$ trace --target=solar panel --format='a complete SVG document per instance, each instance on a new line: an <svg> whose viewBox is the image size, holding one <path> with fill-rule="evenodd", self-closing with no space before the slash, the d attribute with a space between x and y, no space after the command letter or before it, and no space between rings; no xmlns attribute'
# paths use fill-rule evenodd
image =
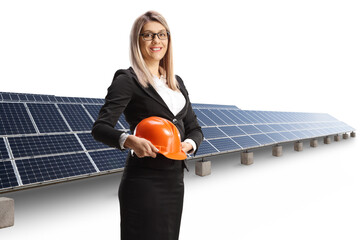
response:
<svg viewBox="0 0 360 240"><path fill-rule="evenodd" d="M69 131L69 129L64 120L62 117L54 104L44 104L32 103L28 103L27 105L33 118L35 122L37 127L41 133L58 132L64 132Z"/></svg>
<svg viewBox="0 0 360 240"><path fill-rule="evenodd" d="M31 121L29 114L28 114L24 104L20 103L0 103L0 113L1 111L0 120L1 124L0 127L0 135L9 135L20 134L37 133Z"/></svg>
<svg viewBox="0 0 360 240"><path fill-rule="evenodd" d="M232 139L228 138L223 138L219 139L215 139L207 140L217 149L222 152L227 151L239 149L240 146L233 141Z"/></svg>
<svg viewBox="0 0 360 240"><path fill-rule="evenodd" d="M216 127L208 127L210 128L205 128L203 129L203 133L205 137L205 139L217 138L226 137L226 135L221 130Z"/></svg>
<svg viewBox="0 0 360 240"><path fill-rule="evenodd" d="M96 141L94 141L94 139L91 134L92 133L78 133L77 135L80 139L82 143L87 150L91 150L104 149L108 148L108 146L100 142Z"/></svg>
<svg viewBox="0 0 360 240"><path fill-rule="evenodd" d="M53 180L58 180L62 178L77 176L96 172L94 167L89 160L85 153L78 154L74 154L53 156L16 160L16 164L23 184L28 184L48 181Z"/></svg>
<svg viewBox="0 0 360 240"><path fill-rule="evenodd" d="M90 152L90 155L96 164L100 171L104 171L122 168L125 166L125 163L128 151L126 151L122 152L116 149L117 150L106 150L102 151Z"/></svg>
<svg viewBox="0 0 360 240"><path fill-rule="evenodd" d="M101 108L101 105L84 105L85 109L88 111L91 116L93 120L96 120L98 116L99 112ZM122 114L119 119L123 126L126 122L126 124L123 128L118 122L115 127L117 129L129 129L129 125L127 123L124 118L124 115Z"/></svg>
<svg viewBox="0 0 360 240"><path fill-rule="evenodd" d="M93 139L91 135L91 130L93 123L97 118L101 107L104 103L104 99L69 97L36 94L0 92L0 192L3 192L30 187L120 171L124 168L128 151L119 151ZM235 151L240 151L281 143L338 134L355 130L345 123L338 120L328 114L242 110L233 105L201 104L193 103L193 108L203 131L205 139L199 147L196 156L190 156L189 159L195 159ZM129 126L122 113L115 128L129 131Z"/></svg>
<svg viewBox="0 0 360 240"><path fill-rule="evenodd" d="M14 187L18 186L18 184L16 176L13 170L13 169L12 165L10 161L0 161L0 190L3 189Z"/></svg>
<svg viewBox="0 0 360 240"><path fill-rule="evenodd" d="M75 134L63 134L59 135L44 135L36 136L14 137L8 137L9 144L13 154L14 158L31 157L53 154L57 153L78 152L83 151L82 147L74 135Z"/></svg>
<svg viewBox="0 0 360 240"><path fill-rule="evenodd" d="M259 143L255 141L252 137L248 136L241 136L237 137L233 137L232 139L241 146L242 149L246 149L254 147L259 145Z"/></svg>
<svg viewBox="0 0 360 240"><path fill-rule="evenodd" d="M77 104L58 104L59 109L60 109L69 125L73 131L88 131L92 126L93 122L82 106Z"/></svg>
<svg viewBox="0 0 360 240"><path fill-rule="evenodd" d="M9 159L9 157L7 149L5 144L5 140L4 138L0 138L0 159L4 160Z"/></svg>
<svg viewBox="0 0 360 240"><path fill-rule="evenodd" d="M217 153L220 151L218 150L205 139L202 143L200 147L197 152L197 156L210 155L216 153Z"/></svg>

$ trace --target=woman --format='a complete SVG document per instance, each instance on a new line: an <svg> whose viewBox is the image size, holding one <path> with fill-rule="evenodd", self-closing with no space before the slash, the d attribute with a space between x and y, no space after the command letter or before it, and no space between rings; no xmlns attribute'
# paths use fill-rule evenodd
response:
<svg viewBox="0 0 360 240"><path fill-rule="evenodd" d="M128 240L156 240L173 240L178 239L182 212L184 191L183 174L187 164L182 160L173 160L157 153L158 149L148 140L113 129L123 112L132 133L139 122L147 117L156 116L164 118L173 122L180 132L182 151L195 154L203 139L203 134L191 106L187 91L181 78L173 74L172 49L170 31L165 19L157 12L149 11L139 17L134 23L131 31L130 42L130 55L132 67L126 70L118 70L115 75L97 119L93 125L92 134L95 139L113 147L123 150L130 149L119 189L119 195L121 219L121 240Z"/></svg>

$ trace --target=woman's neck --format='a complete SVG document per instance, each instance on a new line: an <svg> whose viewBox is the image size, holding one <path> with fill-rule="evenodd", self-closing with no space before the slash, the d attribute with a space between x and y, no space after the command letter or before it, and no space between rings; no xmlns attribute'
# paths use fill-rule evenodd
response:
<svg viewBox="0 0 360 240"><path fill-rule="evenodd" d="M146 64L151 74L155 76L159 77L161 76L160 72L159 65L160 62L146 62Z"/></svg>

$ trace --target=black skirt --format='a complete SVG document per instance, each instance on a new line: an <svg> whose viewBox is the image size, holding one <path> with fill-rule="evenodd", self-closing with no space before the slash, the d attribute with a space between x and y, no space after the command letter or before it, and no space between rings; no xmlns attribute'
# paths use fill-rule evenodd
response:
<svg viewBox="0 0 360 240"><path fill-rule="evenodd" d="M121 218L121 240L178 240L183 206L184 188L184 184L183 180L184 174L184 162L177 160L171 160L160 154L155 158L148 157L140 158L133 156L129 153L119 189L120 212Z"/></svg>

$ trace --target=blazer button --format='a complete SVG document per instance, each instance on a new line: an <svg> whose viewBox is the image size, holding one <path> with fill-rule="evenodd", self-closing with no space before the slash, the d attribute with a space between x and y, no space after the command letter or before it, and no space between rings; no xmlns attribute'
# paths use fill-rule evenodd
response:
<svg viewBox="0 0 360 240"><path fill-rule="evenodd" d="M175 118L171 121L175 124L179 123L177 122L179 121Z"/></svg>

